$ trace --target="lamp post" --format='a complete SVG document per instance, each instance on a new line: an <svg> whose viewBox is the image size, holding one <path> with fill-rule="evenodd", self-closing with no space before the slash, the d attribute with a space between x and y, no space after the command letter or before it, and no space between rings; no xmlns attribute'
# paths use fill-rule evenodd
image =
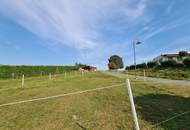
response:
<svg viewBox="0 0 190 130"><path fill-rule="evenodd" d="M136 77L136 45L142 44L141 43L141 42L137 40L133 40L133 46L134 54L134 58L135 72L135 79Z"/></svg>

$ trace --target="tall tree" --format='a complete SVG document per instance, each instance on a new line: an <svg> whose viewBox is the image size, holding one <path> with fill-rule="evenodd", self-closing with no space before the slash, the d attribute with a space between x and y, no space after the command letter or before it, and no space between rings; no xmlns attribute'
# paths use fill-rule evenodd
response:
<svg viewBox="0 0 190 130"><path fill-rule="evenodd" d="M179 54L179 56L183 58L183 57L188 56L188 52L186 51L180 51Z"/></svg>
<svg viewBox="0 0 190 130"><path fill-rule="evenodd" d="M122 69L124 67L122 58L120 56L116 55L112 55L108 60L109 61L108 66L109 69L111 70Z"/></svg>

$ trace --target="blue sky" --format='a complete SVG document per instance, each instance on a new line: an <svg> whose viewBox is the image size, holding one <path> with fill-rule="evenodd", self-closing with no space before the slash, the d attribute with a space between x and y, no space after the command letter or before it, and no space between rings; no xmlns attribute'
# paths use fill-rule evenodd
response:
<svg viewBox="0 0 190 130"><path fill-rule="evenodd" d="M102 69L107 67L107 61L110 56L114 54L118 54L123 58L125 65L133 64L133 57L132 42L135 38L141 40L143 44L137 46L137 55L138 63L148 61L162 53L171 53L183 50L190 51L190 0L104 0L58 0L54 1L50 0L27 0L23 1L13 0L0 0L0 64L23 64L42 65L46 64L51 65L72 65L76 62L79 62L91 65L95 65Z"/></svg>

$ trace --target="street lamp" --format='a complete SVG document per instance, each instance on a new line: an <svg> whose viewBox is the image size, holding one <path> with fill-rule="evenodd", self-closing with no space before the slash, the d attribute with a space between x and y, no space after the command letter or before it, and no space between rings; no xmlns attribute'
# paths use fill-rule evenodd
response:
<svg viewBox="0 0 190 130"><path fill-rule="evenodd" d="M136 76L136 45L138 45L142 43L138 40L133 40L133 44L134 54L134 58L135 72L135 78Z"/></svg>

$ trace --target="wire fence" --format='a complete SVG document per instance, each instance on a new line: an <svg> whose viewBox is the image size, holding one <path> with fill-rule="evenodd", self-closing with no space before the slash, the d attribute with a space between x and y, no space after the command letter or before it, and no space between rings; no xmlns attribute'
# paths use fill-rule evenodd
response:
<svg viewBox="0 0 190 130"><path fill-rule="evenodd" d="M90 92L101 90L106 89L117 87L124 85L124 83L122 84L118 84L105 87L99 87L94 89L90 89L82 91L73 92L64 94L57 95L44 97L40 98L36 98L32 99L19 101L15 102L6 103L4 104L0 104L0 107L2 107L14 105L26 103L31 102L46 100L57 98L62 97L74 95L85 93Z"/></svg>
<svg viewBox="0 0 190 130"><path fill-rule="evenodd" d="M21 104L32 102L42 101L43 100L48 100L63 97L74 95L90 92L101 90L117 87L119 87L124 85L127 83L120 83L122 84L117 84L109 86L103 87L99 87L92 89L91 89L80 91L73 92L67 93L56 95L44 97L39 98L35 98L31 99L18 101L14 102L4 103L5 104L0 104L0 108L3 107L16 105ZM52 80L57 78L55 77L61 77L66 79L69 78L82 77L87 74L80 72L67 72L69 73L64 73L61 75L57 74L59 75L53 74L49 74L49 76L45 76L37 77L37 78L41 79L42 77L47 79L48 80ZM183 116L190 113L190 111L186 111L181 113L175 114L176 115L170 117L165 120L161 121L157 123L156 123L150 127L143 128L144 130L148 129L149 130L157 128L162 125L168 123L168 122ZM24 87L25 82L25 78L23 74L23 76L21 82L20 82L22 87ZM8 90L13 88L8 88L6 89L1 89L0 91ZM32 79L32 78L28 77L26 81ZM146 77L145 73L144 76L145 77Z"/></svg>

